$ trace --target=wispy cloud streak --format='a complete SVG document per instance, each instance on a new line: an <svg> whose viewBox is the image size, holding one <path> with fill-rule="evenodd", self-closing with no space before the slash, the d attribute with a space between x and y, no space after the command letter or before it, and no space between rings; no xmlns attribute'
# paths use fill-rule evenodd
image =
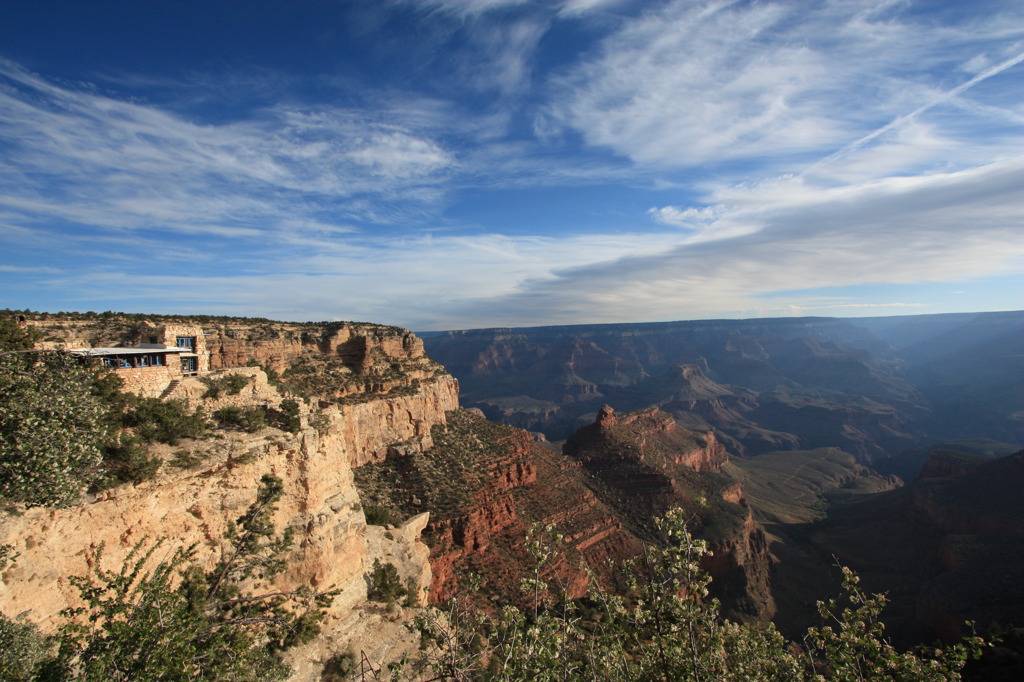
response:
<svg viewBox="0 0 1024 682"><path fill-rule="evenodd" d="M976 85L1017 65L1024 62L1024 53L1021 53L985 71L907 114L898 117L885 125L850 143L842 149L827 157L810 168L805 172L810 172L819 166L831 163L846 156L881 136L914 120L922 114L937 106L948 102Z"/></svg>

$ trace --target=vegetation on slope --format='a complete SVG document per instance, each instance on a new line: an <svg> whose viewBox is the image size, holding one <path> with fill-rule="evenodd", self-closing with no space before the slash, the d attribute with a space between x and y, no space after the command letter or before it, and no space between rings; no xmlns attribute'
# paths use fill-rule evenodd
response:
<svg viewBox="0 0 1024 682"><path fill-rule="evenodd" d="M177 548L169 559L153 564L161 540L146 549L144 540L136 544L118 572L100 569L102 546L91 559L92 574L71 578L85 607L64 609L56 634L46 638L30 623L0 615L0 678L9 680L118 682L132 680L210 680L265 681L286 679L290 671L280 660L279 652L313 639L334 595L309 589L266 592L267 582L287 567L283 557L291 545L291 533L276 535L269 519L283 491L280 479L265 474L255 501L224 536L230 545L214 568L204 572L194 563L195 547ZM0 570L9 558L9 546L0 547Z"/></svg>
<svg viewBox="0 0 1024 682"><path fill-rule="evenodd" d="M527 543L536 565L533 576L524 582L523 589L534 595L532 610L509 606L493 617L465 608L459 599L424 614L420 621L428 641L435 643L428 653L435 680L500 680L504 682L585 679L617 681L681 680L845 680L957 681L966 659L980 652L984 642L975 637L945 648L900 652L887 642L879 615L886 602L883 595L869 595L859 588L857 576L844 568L844 598L819 604L823 625L809 629L801 642L788 642L770 625L744 625L721 619L718 601L708 598L709 577L699 567L708 546L688 533L682 510L672 510L657 524L662 534L673 541L659 547L649 546L642 556L621 566L622 586L615 592L594 587L588 599L573 603L564 598L564 592L544 579L545 567L557 557L544 537L557 542L553 527L544 528Z"/></svg>
<svg viewBox="0 0 1024 682"><path fill-rule="evenodd" d="M355 479L366 508L389 509L388 519L390 523L397 523L429 509L432 522L444 521L460 515L469 508L473 495L494 480L493 469L504 463L495 461L495 453L504 451L503 443L515 437L517 429L480 418L465 410L453 410L446 413L446 425L432 428L433 447L426 452L388 457L384 462L367 464L355 470Z"/></svg>

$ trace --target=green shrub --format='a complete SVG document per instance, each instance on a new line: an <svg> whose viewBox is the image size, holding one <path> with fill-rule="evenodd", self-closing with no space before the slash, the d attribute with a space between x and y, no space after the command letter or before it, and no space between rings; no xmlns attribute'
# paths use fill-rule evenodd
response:
<svg viewBox="0 0 1024 682"><path fill-rule="evenodd" d="M242 408L235 406L226 406L213 412L213 419L221 426L238 426L241 420Z"/></svg>
<svg viewBox="0 0 1024 682"><path fill-rule="evenodd" d="M299 431L301 427L301 420L299 414L299 403L292 399L285 399L280 403L279 410L273 413L273 419L274 425L284 431L295 433Z"/></svg>
<svg viewBox="0 0 1024 682"><path fill-rule="evenodd" d="M305 590L260 592L285 565L283 556L290 546L290 533L278 537L268 521L282 492L281 480L269 475L263 477L256 500L224 536L229 545L220 562L206 572L195 563L195 547L178 548L169 559L154 564L161 541L144 550L145 539L135 546L118 571L102 570L101 546L90 559L91 573L70 579L85 606L63 610L55 641L59 645L55 654L34 628L0 615L0 670L3 679L44 679L48 681L166 680L216 680L257 681L284 680L290 672L280 659L279 652L313 638L334 594Z"/></svg>
<svg viewBox="0 0 1024 682"><path fill-rule="evenodd" d="M138 483L154 478L162 463L161 459L150 454L149 450L141 438L126 435L117 440L112 440L104 447L102 468L104 473L100 480L94 484L94 488L102 489L126 482Z"/></svg>
<svg viewBox="0 0 1024 682"><path fill-rule="evenodd" d="M191 467L205 460L207 452L197 452L190 450L181 449L174 452L170 464L175 467L183 469Z"/></svg>
<svg viewBox="0 0 1024 682"><path fill-rule="evenodd" d="M243 411L239 425L245 431L251 433L258 431L267 426L267 413L265 409L258 407L253 407Z"/></svg>
<svg viewBox="0 0 1024 682"><path fill-rule="evenodd" d="M0 355L0 498L32 505L64 505L74 501L91 481L102 458L102 448L112 434L109 408L90 391L95 373L71 356L59 353Z"/></svg>
<svg viewBox="0 0 1024 682"><path fill-rule="evenodd" d="M316 430L318 434L324 434L330 429L330 419L326 413L321 410L317 410L310 416L309 421L310 427Z"/></svg>
<svg viewBox="0 0 1024 682"><path fill-rule="evenodd" d="M388 507L373 505L365 505L363 509L365 520L368 525L384 526L390 523L391 511Z"/></svg>
<svg viewBox="0 0 1024 682"><path fill-rule="evenodd" d="M36 342L41 336L40 332L32 327L20 327L9 311L0 311L0 351L12 351L31 350Z"/></svg>
<svg viewBox="0 0 1024 682"><path fill-rule="evenodd" d="M37 680L40 669L52 656L53 645L48 638L44 636L34 624L20 619L12 619L0 612L0 680L15 682Z"/></svg>
<svg viewBox="0 0 1024 682"><path fill-rule="evenodd" d="M150 442L155 441L175 445L182 438L198 438L205 434L208 424L200 407L190 413L186 402L182 400L170 400L164 401L154 398L144 398L139 400L138 404L124 416L126 425L137 429L138 434L145 440Z"/></svg>
<svg viewBox="0 0 1024 682"><path fill-rule="evenodd" d="M395 604L409 593L400 578L397 568L391 563L381 563L380 559L375 559L370 576L370 583L369 596L372 600L386 603L390 605Z"/></svg>
<svg viewBox="0 0 1024 682"><path fill-rule="evenodd" d="M343 682L354 679L358 666L358 662L354 653L349 652L342 654L335 654L324 663L320 678L321 682Z"/></svg>
<svg viewBox="0 0 1024 682"><path fill-rule="evenodd" d="M266 410L260 407L244 408L233 406L227 406L214 412L212 417L223 427L236 427L250 433L258 431L267 425L267 415Z"/></svg>
<svg viewBox="0 0 1024 682"><path fill-rule="evenodd" d="M709 576L699 567L708 545L689 535L682 510L671 510L656 526L668 544L647 547L641 557L616 567L623 583L617 591L604 590L593 577L586 608L569 600L560 586L545 578L559 557L553 548L563 541L550 526L532 533L525 546L534 559L534 572L523 584L524 592L532 595L532 607L524 611L510 605L493 615L467 608L465 600L451 600L444 614L430 608L418 618L436 679L539 682L550 680L589 679L616 682L742 680L752 682L775 680L821 682L825 680L943 682L958 680L966 658L979 653L984 643L978 638L927 652L900 653L885 638L879 616L885 604L884 595L867 595L857 587L856 575L844 568L845 609L835 600L818 606L825 624L809 630L801 645L786 641L772 625L734 623L721 618L717 601L708 597Z"/></svg>
<svg viewBox="0 0 1024 682"><path fill-rule="evenodd" d="M222 393L230 395L237 395L250 382L251 377L235 373L231 373L217 377L206 376L199 379L207 386L207 390L203 393L203 398L218 399Z"/></svg>

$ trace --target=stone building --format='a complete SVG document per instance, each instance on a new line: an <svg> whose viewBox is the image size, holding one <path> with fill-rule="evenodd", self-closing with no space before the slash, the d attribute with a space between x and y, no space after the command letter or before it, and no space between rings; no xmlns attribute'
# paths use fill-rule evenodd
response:
<svg viewBox="0 0 1024 682"><path fill-rule="evenodd" d="M201 327L181 324L155 325L147 324L142 325L140 336L143 342L136 346L126 347L102 347L69 350L72 354L115 370L124 382L124 389L143 396L160 397L172 390L183 377L200 375L209 372L210 361L204 334Z"/></svg>

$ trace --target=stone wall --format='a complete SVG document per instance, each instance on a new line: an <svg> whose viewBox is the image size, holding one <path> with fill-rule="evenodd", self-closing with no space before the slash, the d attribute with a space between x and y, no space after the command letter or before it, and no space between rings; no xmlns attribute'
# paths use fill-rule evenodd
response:
<svg viewBox="0 0 1024 682"><path fill-rule="evenodd" d="M172 381L182 378L179 361L175 354L168 353L165 366L115 369L116 374L124 381L123 390L147 397L159 397Z"/></svg>

